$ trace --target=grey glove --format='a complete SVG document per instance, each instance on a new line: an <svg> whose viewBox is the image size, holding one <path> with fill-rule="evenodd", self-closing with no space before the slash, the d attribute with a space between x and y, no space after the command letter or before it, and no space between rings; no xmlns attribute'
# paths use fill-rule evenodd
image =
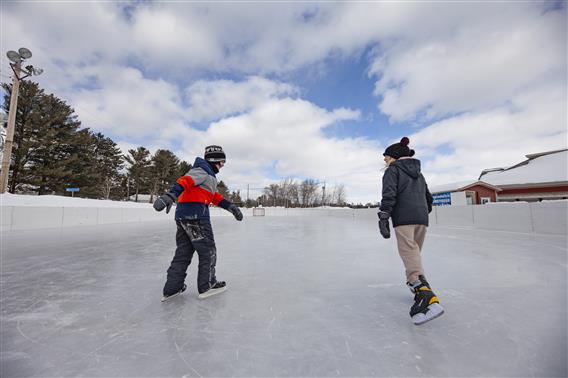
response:
<svg viewBox="0 0 568 378"><path fill-rule="evenodd" d="M166 211L166 215L170 210L172 206L176 199L174 195L171 193L166 193L161 196L157 198L153 205L154 209L157 211L162 211L165 207Z"/></svg>
<svg viewBox="0 0 568 378"><path fill-rule="evenodd" d="M243 217L243 215L239 208L234 204L231 204L228 208L227 210L231 212L234 216L236 220L241 221L242 221Z"/></svg>
<svg viewBox="0 0 568 378"><path fill-rule="evenodd" d="M382 211L381 210L378 214L379 219L378 223L380 232L382 236L386 239L390 238L390 233L389 220L390 214L386 212Z"/></svg>

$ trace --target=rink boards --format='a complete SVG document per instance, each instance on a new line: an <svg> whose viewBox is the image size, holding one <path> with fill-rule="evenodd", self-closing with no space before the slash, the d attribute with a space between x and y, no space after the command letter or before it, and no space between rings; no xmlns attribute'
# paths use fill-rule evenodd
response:
<svg viewBox="0 0 568 378"><path fill-rule="evenodd" d="M568 201L550 201L533 203L520 202L514 203L504 203L470 206L435 206L430 216L430 226L451 226L476 229L520 232L527 233L567 235L567 228ZM1 206L1 231L71 227L75 226L140 222L166 220L172 220L175 213L156 212L149 204L147 208L73 207L6 206ZM321 208L269 208L264 208L264 216L297 216L338 217L376 221L377 209ZM211 208L211 216L231 216L231 214L220 208ZM242 208L245 217L253 217L253 209Z"/></svg>

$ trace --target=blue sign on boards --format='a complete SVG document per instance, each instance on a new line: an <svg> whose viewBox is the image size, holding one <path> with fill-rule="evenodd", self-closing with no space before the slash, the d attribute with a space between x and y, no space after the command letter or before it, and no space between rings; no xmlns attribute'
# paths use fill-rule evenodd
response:
<svg viewBox="0 0 568 378"><path fill-rule="evenodd" d="M451 195L450 191L445 193L441 193L433 194L433 204L434 206L447 205L451 205Z"/></svg>
<svg viewBox="0 0 568 378"><path fill-rule="evenodd" d="M80 190L80 188L66 188L66 191L69 192L79 192Z"/></svg>

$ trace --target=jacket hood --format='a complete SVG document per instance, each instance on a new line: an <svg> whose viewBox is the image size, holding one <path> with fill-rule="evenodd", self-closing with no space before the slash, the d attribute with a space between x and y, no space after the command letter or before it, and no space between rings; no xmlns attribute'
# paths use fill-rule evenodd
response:
<svg viewBox="0 0 568 378"><path fill-rule="evenodd" d="M210 175L215 177L215 174L209 163L205 160L203 158L197 157L194 162L193 167L196 168L198 167L203 169L204 170Z"/></svg>
<svg viewBox="0 0 568 378"><path fill-rule="evenodd" d="M421 173L421 164L418 159L408 158L404 158L402 159L398 159L394 164L394 165L413 178L418 178Z"/></svg>

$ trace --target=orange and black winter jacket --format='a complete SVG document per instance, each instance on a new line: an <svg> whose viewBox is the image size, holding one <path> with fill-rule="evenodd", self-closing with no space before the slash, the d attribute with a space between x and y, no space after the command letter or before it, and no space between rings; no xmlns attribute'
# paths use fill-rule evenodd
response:
<svg viewBox="0 0 568 378"><path fill-rule="evenodd" d="M187 174L178 179L170 191L177 199L176 213L175 215L176 219L196 219L209 218L209 205L213 204L227 210L232 203L224 199L222 195L217 192L217 180L214 172L208 162L203 159L198 157L195 161L193 166Z"/></svg>

